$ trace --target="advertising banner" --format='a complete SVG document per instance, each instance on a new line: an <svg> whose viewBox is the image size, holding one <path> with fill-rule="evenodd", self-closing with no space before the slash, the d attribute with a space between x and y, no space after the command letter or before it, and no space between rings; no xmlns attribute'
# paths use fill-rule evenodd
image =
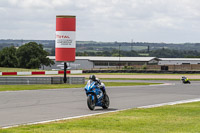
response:
<svg viewBox="0 0 200 133"><path fill-rule="evenodd" d="M72 62L75 61L76 47L76 33L75 35L76 27L76 18L75 16L71 16L57 15L56 18L56 32L55 53L56 61Z"/></svg>

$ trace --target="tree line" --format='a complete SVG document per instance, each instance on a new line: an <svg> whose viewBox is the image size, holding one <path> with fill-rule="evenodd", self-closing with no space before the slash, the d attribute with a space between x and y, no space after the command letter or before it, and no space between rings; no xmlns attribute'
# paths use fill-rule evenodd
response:
<svg viewBox="0 0 200 133"><path fill-rule="evenodd" d="M120 51L116 49L111 50L113 51L106 51L92 52L86 52L88 51L82 52L76 52L76 56L111 56L116 57L117 55L117 58L120 54L120 56L129 57L134 57L139 56L138 52L131 50L133 51Z"/></svg>
<svg viewBox="0 0 200 133"><path fill-rule="evenodd" d="M40 68L44 65L45 66L50 66L54 64L54 61L53 61L46 57L50 54L49 53L43 49L43 45L42 44L38 44L35 42L29 42L17 48L13 46L7 47L4 48L0 50L0 67L4 67L25 68ZM108 50L104 49L103 51L93 51L89 52L89 51L80 52L76 52L76 56L100 56L127 57L136 57L145 56L163 58L200 58L200 52L196 50L176 50L165 48L158 49L150 51L145 50L141 51L133 51L135 50L127 51L122 50L112 48L112 49ZM55 55L55 49L52 49L51 55Z"/></svg>
<svg viewBox="0 0 200 133"><path fill-rule="evenodd" d="M42 44L38 44L35 42L29 42L17 48L13 46L3 48L0 52L0 67L5 67L22 68L30 68L32 69L39 68L44 65L47 66L53 65L54 63L53 61L46 57L50 54L44 50Z"/></svg>
<svg viewBox="0 0 200 133"><path fill-rule="evenodd" d="M160 49L154 50L149 53L149 56L161 58L199 58L200 56L200 52L195 50L179 50L167 49L164 48Z"/></svg>
<svg viewBox="0 0 200 133"><path fill-rule="evenodd" d="M146 56L150 57L167 58L200 58L200 52L199 52L195 50L188 50L190 51L182 50L177 50L162 48L163 49L159 49L150 51L133 51L135 50L129 51L122 51L124 50L119 51L118 49L114 49L110 51L106 51L92 52L86 52L88 51L82 52L76 52L76 55L79 56L113 56L130 57L135 57Z"/></svg>

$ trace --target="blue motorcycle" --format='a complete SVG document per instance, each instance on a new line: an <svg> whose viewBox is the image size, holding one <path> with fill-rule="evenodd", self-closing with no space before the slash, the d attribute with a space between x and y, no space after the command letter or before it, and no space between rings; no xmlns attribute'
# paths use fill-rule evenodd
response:
<svg viewBox="0 0 200 133"><path fill-rule="evenodd" d="M107 109L108 108L110 103L109 98L107 94L104 95L102 90L99 88L98 83L95 82L91 80L89 80L87 84L84 89L85 89L87 97L87 103L88 107L90 110L94 110L95 108L95 106L99 106L103 108L103 109Z"/></svg>

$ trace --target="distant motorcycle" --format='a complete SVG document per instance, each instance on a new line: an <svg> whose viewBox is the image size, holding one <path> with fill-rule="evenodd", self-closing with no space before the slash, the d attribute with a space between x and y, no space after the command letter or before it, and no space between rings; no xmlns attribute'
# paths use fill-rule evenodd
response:
<svg viewBox="0 0 200 133"><path fill-rule="evenodd" d="M97 83L91 80L89 80L87 84L84 89L85 89L85 90L87 97L87 103L88 107L90 110L94 110L95 108L95 106L99 106L103 108L103 109L107 109L108 108L110 103L109 98L107 94L104 95L101 89L99 88Z"/></svg>
<svg viewBox="0 0 200 133"><path fill-rule="evenodd" d="M188 78L187 78L183 76L182 79L181 79L183 84L191 84L191 83Z"/></svg>

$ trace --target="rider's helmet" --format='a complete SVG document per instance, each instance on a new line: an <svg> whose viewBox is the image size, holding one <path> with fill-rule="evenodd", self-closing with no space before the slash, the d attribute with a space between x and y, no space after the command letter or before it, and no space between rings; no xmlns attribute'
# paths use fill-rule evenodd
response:
<svg viewBox="0 0 200 133"><path fill-rule="evenodd" d="M94 75L90 75L89 79L95 81L96 80L96 76Z"/></svg>
<svg viewBox="0 0 200 133"><path fill-rule="evenodd" d="M100 79L96 78L96 81L99 83L101 83Z"/></svg>

